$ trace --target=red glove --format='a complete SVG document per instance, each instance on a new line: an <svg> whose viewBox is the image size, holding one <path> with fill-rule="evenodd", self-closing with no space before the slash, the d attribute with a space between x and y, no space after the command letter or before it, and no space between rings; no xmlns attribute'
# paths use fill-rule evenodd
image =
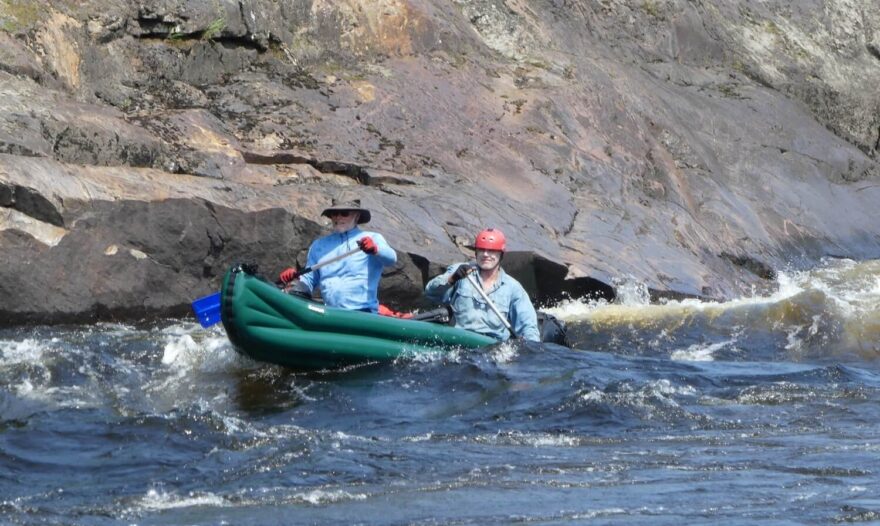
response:
<svg viewBox="0 0 880 526"><path fill-rule="evenodd" d="M357 242L359 248L366 253L372 255L376 254L379 251L377 246L370 236L365 236Z"/></svg>
<svg viewBox="0 0 880 526"><path fill-rule="evenodd" d="M279 278L282 283L287 284L292 281L299 277L299 273L293 268L287 268L280 273Z"/></svg>

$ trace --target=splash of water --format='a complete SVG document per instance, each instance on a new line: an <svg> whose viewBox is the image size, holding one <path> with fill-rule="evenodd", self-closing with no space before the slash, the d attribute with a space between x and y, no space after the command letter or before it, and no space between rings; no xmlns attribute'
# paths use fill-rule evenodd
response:
<svg viewBox="0 0 880 526"><path fill-rule="evenodd" d="M694 299L670 300L650 304L647 286L630 278L614 280L617 297L614 302L576 299L566 300L545 310L572 325L588 326L593 333L627 331L630 337L639 332L652 332L654 347L678 340L687 342L689 334L718 332L718 338L688 343L672 354L675 359L708 360L717 352L737 353L737 339L760 336L765 340L779 339L782 347L794 358L820 354L854 353L866 358L880 358L880 261L857 262L850 260L828 259L818 268L808 271L778 271L772 294L744 296L721 302ZM644 346L652 347L650 340Z"/></svg>

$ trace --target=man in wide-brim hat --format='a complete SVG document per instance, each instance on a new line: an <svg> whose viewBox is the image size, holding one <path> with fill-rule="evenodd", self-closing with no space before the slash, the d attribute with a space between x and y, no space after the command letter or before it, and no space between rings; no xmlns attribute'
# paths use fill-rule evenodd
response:
<svg viewBox="0 0 880 526"><path fill-rule="evenodd" d="M324 303L329 306L372 312L378 312L378 285L384 268L394 265L397 259L396 253L381 234L361 230L358 225L368 223L371 219L371 211L361 206L361 200L347 193L333 199L330 206L323 210L321 215L331 220L333 232L314 241L309 249L306 266L311 268L339 256L345 256L340 260L320 267L310 272L301 275L293 268L284 269L279 276L281 281L286 284L298 278L301 286L314 296L319 290ZM354 254L349 253L358 249Z"/></svg>
<svg viewBox="0 0 880 526"><path fill-rule="evenodd" d="M357 224L363 224L368 223L371 219L371 214L369 210L361 207L360 199L344 197L337 197L332 199L330 207L325 208L321 215L332 219L332 217L335 213L354 212L358 214Z"/></svg>

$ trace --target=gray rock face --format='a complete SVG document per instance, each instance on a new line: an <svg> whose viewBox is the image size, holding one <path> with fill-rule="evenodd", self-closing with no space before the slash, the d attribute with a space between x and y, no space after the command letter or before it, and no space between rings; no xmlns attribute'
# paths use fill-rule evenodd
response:
<svg viewBox="0 0 880 526"><path fill-rule="evenodd" d="M309 242L327 230L319 213L340 187L355 188L374 213L369 228L382 232L400 253L399 265L384 278L379 298L397 308L420 306L422 284L446 264L470 257L464 246L486 225L504 229L512 251L504 262L541 303L565 293L611 295L615 278L643 281L656 295L725 298L770 285L774 269L809 266L826 256L868 258L880 256L880 166L880 70L880 6L837 0L806 2L689 1L602 1L404 0L315 2L233 1L62 1L0 3L0 294L0 324L185 316L192 300L217 289L222 272L235 262L256 261L267 276L304 259Z"/></svg>

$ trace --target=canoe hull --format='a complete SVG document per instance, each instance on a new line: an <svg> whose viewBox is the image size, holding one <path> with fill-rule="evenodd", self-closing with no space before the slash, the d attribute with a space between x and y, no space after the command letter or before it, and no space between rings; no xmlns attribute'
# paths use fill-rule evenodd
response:
<svg viewBox="0 0 880 526"><path fill-rule="evenodd" d="M300 296L288 294L258 276L244 271L239 265L226 273L221 291L221 320L230 340L239 352L256 360L301 369L320 369L373 361L390 361L402 356L436 352L451 348L476 348L498 343L493 338L449 326L328 307Z"/></svg>

